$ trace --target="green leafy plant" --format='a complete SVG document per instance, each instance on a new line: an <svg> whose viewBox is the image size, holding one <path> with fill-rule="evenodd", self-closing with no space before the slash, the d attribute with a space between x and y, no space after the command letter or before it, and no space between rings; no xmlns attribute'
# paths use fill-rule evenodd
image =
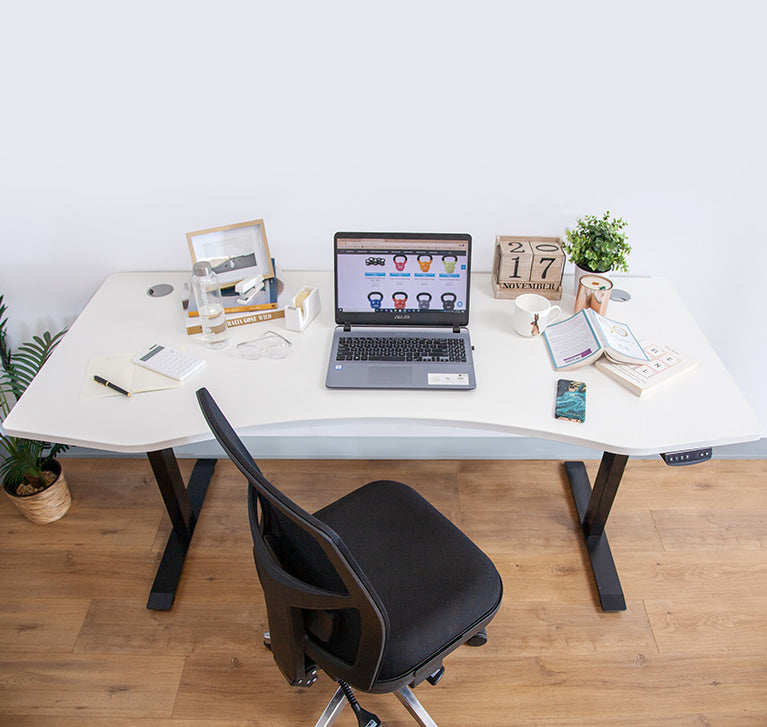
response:
<svg viewBox="0 0 767 727"><path fill-rule="evenodd" d="M61 331L53 335L46 332L19 346L16 351L12 351L7 339L7 308L0 294L0 416L4 421L13 406L45 363L66 331ZM32 494L43 489L52 483L47 476L46 465L58 455L69 448L65 445L13 437L0 432L0 453L3 457L0 467L0 476L11 491L17 494Z"/></svg>
<svg viewBox="0 0 767 727"><path fill-rule="evenodd" d="M623 231L627 224L622 218L611 218L609 211L600 218L592 215L588 215L578 220L575 229L566 231L566 240L563 247L568 257L573 263L594 273L606 272L612 269L628 271L627 255L632 251L626 240L626 235Z"/></svg>

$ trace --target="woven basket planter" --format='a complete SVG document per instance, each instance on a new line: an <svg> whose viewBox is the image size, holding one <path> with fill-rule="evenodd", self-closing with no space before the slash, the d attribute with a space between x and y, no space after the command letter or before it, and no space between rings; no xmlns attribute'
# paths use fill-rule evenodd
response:
<svg viewBox="0 0 767 727"><path fill-rule="evenodd" d="M53 460L50 465L43 468L59 473L56 479L48 488L32 495L19 496L9 490L8 484L4 483L4 490L16 507L32 522L38 524L45 524L53 522L64 516L71 506L71 495L60 464L57 460Z"/></svg>

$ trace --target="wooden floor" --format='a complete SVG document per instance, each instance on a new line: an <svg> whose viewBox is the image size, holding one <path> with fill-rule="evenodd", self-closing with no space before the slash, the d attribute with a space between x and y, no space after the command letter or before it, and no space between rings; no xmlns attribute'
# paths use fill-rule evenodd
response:
<svg viewBox="0 0 767 727"><path fill-rule="evenodd" d="M607 530L628 603L625 613L601 613L561 463L550 461L389 462L275 461L261 463L265 473L309 511L366 481L383 477L410 482L469 534L493 558L505 582L504 602L489 630L489 643L483 649L462 648L447 659L445 676L437 686L421 685L416 693L440 727L507 725L554 727L762 727L767 724L767 461L714 461L693 467L669 468L660 461L630 461ZM334 689L326 676L308 691L288 687L261 642L266 620L251 554L242 480L225 460L218 464L187 561L175 605L169 613L146 610L147 595L169 528L147 460L141 459L64 460L74 502L66 518L49 526L31 526L4 497L0 505L0 719L2 727L270 727L314 724ZM361 695L361 704L395 727L415 724L393 696ZM357 724L347 708L336 725ZM593 478L598 462L588 463Z"/></svg>

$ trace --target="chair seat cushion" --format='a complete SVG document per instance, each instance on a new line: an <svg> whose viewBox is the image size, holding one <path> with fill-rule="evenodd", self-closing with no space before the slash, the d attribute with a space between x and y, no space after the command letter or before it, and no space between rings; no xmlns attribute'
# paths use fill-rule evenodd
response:
<svg viewBox="0 0 767 727"><path fill-rule="evenodd" d="M374 481L358 489L314 514L338 533L375 589L385 608L390 628L378 680L384 682L401 678L452 645L465 639L476 625L488 619L498 608L502 593L501 579L492 562L470 539L413 489L399 482Z"/></svg>

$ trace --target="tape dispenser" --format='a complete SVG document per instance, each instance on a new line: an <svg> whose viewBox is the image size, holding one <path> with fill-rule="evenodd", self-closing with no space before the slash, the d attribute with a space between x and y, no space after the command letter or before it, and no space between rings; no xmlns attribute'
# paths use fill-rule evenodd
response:
<svg viewBox="0 0 767 727"><path fill-rule="evenodd" d="M299 332L304 330L320 311L320 302L319 289L311 287L304 287L295 295L290 305L285 306L285 325L286 329Z"/></svg>

